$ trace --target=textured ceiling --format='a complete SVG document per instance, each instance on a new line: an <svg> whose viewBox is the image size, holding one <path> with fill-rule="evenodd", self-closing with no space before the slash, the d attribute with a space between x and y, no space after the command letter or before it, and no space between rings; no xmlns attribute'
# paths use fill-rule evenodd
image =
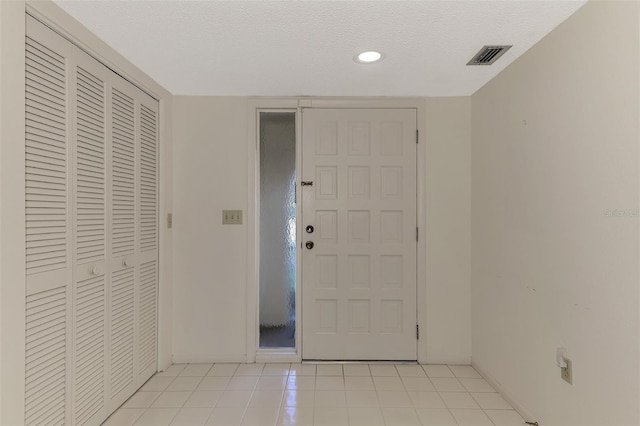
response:
<svg viewBox="0 0 640 426"><path fill-rule="evenodd" d="M295 1L173 1L55 0L55 2L172 93L181 95L332 96L463 96L472 94L584 4L584 1L482 1ZM467 67L466 63L484 44L514 44L512 48L492 66ZM354 62L353 57L359 51L374 49L384 52L386 58L378 64L361 64Z"/></svg>

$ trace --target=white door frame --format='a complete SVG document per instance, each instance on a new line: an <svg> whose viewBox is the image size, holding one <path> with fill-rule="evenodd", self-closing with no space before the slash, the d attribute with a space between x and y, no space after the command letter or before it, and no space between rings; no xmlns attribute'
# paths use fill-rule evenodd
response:
<svg viewBox="0 0 640 426"><path fill-rule="evenodd" d="M299 263L298 267L296 287L296 349L289 351L259 349L259 326L258 322L259 294L259 164L258 145L259 127L258 112L267 110L296 111L296 171L301 165L301 108L388 108L412 108L416 110L419 135L419 142L417 146L417 166L416 171L417 187L417 224L421 236L426 235L426 147L424 135L426 131L425 100L421 98L341 98L281 97L279 98L250 98L248 102L248 204L247 208L248 250L246 347L246 362L300 362L302 353L300 343L301 318L300 311L301 305L300 292L301 280ZM426 330L426 238L419 238L417 246L417 322L420 330ZM417 344L417 359L419 363L426 363L427 355L426 335L423 331ZM299 224L301 207L297 207L297 219ZM300 262L300 248L297 247L297 261ZM296 186L300 177L298 173ZM296 235L299 242L300 235Z"/></svg>

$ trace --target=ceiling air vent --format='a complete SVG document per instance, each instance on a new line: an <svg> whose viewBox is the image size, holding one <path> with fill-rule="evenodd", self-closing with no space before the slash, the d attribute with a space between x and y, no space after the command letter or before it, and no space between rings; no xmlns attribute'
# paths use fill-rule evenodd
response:
<svg viewBox="0 0 640 426"><path fill-rule="evenodd" d="M498 59L508 50L513 46L510 45L500 45L496 46L484 46L466 65L491 65Z"/></svg>

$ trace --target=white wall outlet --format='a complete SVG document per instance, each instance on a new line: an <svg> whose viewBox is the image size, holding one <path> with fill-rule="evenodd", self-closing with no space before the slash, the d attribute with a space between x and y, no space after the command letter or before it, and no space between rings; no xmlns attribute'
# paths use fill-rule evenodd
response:
<svg viewBox="0 0 640 426"><path fill-rule="evenodd" d="M567 358L563 358L564 364L566 364L566 366L565 367L561 367L561 378L565 381L570 384L572 384L572 364L571 360Z"/></svg>
<svg viewBox="0 0 640 426"><path fill-rule="evenodd" d="M242 224L242 210L223 210L223 218L222 223L225 224Z"/></svg>

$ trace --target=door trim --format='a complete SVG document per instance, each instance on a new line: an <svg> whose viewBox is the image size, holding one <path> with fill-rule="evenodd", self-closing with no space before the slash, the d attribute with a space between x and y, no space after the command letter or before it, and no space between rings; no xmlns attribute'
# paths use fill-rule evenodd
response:
<svg viewBox="0 0 640 426"><path fill-rule="evenodd" d="M248 135L247 141L248 177L247 232L248 240L247 250L248 269L247 274L246 363L263 362L301 362L301 316L300 267L298 263L296 290L296 351L259 350L258 340L259 336L258 312L259 288L259 200L259 190L258 113L262 110L296 110L296 171L301 165L301 108L342 108L375 109L412 108L416 110L419 141L417 148L416 181L417 200L416 207L417 223L422 237L426 234L426 147L424 135L426 131L425 102L424 98L350 98L276 97L272 98L249 98L247 111ZM417 292L416 319L421 330L426 330L426 239L421 237L418 242L416 254L417 258L416 285ZM417 363L427 363L427 334L423 331L417 343ZM298 247L297 262L301 261ZM300 211L298 207L297 220L300 220ZM296 240L300 241L299 228ZM299 173L296 179L300 180Z"/></svg>

